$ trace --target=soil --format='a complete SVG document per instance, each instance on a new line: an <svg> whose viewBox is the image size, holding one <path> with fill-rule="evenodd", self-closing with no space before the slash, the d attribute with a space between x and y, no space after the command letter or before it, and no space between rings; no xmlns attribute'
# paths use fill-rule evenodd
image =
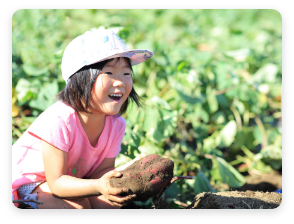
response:
<svg viewBox="0 0 294 224"><path fill-rule="evenodd" d="M110 180L110 186L115 187L123 188L125 187L130 189L129 194L136 194L137 196L134 201L145 201L150 198L156 195L165 187L170 183L173 177L173 172L174 164L172 160L162 157L156 154L148 155L142 159L137 161L128 167L124 170L120 171L123 175L119 178L113 177Z"/></svg>
<svg viewBox="0 0 294 224"><path fill-rule="evenodd" d="M281 204L282 200L282 194L273 192L265 192L267 193L256 191L250 191L248 190L244 192L234 191L225 192L211 193L206 192L196 195L191 205L186 208L190 209L270 209L277 208Z"/></svg>

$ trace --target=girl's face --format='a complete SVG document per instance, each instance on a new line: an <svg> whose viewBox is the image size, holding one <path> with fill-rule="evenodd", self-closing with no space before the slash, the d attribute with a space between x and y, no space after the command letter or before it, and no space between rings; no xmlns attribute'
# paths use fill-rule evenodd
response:
<svg viewBox="0 0 294 224"><path fill-rule="evenodd" d="M104 66L100 74L97 78L94 85L92 90L92 94L93 102L95 103L94 107L94 111L108 115L114 115L118 114L122 105L125 101L129 95L132 89L132 85L133 83L131 73L131 69L123 58L115 58Z"/></svg>

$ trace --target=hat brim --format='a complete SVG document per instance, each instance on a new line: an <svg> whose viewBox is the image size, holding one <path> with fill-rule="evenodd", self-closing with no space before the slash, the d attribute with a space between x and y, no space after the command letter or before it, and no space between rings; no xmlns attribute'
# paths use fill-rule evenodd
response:
<svg viewBox="0 0 294 224"><path fill-rule="evenodd" d="M88 65L94 64L99 62L107 60L113 58L122 57L126 57L131 59L131 65L133 66L143 62L147 60L153 56L153 52L148 50L136 49L134 50L130 50L115 54L104 58L100 60L89 63Z"/></svg>

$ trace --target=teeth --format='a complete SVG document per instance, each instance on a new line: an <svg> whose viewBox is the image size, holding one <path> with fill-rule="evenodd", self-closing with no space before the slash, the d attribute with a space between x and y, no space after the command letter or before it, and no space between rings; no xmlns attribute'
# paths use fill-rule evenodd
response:
<svg viewBox="0 0 294 224"><path fill-rule="evenodd" d="M111 96L120 97L122 97L122 94L111 94Z"/></svg>

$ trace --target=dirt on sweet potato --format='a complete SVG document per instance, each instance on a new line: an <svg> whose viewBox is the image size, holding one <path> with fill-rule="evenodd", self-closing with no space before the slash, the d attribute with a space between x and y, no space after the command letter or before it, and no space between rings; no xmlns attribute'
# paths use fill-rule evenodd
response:
<svg viewBox="0 0 294 224"><path fill-rule="evenodd" d="M149 198L153 197L159 193L161 189L162 189L169 184L173 177L173 172L174 164L172 160L162 157L156 154L152 154L146 156L140 160L135 162L124 170L120 171L123 175L119 178L113 177L110 180L110 185L113 187L123 188L125 187L130 189L129 194L136 194L137 196L134 201L145 201Z"/></svg>

